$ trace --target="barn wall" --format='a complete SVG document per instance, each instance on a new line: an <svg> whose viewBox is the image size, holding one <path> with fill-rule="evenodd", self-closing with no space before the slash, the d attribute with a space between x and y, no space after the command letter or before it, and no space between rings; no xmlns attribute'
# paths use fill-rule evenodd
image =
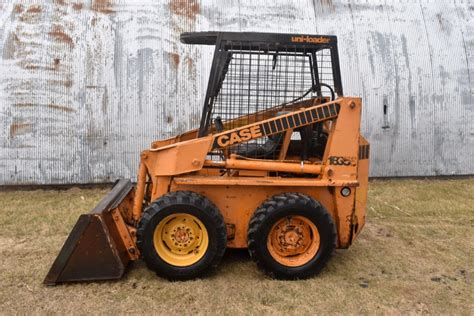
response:
<svg viewBox="0 0 474 316"><path fill-rule="evenodd" d="M189 46L179 43L179 33L186 31L268 31L338 35L345 95L362 96L364 104L362 131L371 143L371 176L418 176L474 174L474 104L472 98L473 55L474 47L473 3L468 1L365 1L333 1L233 0L109 1L57 0L53 1L0 1L0 184L42 184L110 182L119 177L135 178L140 152L153 140L171 136L197 126L212 58L212 47Z"/></svg>

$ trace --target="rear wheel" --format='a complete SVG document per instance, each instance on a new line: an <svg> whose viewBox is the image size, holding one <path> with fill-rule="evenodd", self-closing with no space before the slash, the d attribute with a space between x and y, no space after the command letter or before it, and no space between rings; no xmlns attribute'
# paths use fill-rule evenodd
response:
<svg viewBox="0 0 474 316"><path fill-rule="evenodd" d="M336 245L336 233L334 224L331 217L325 208L318 202L304 194L294 193L285 193L271 198L259 207L250 221L248 235L248 247L251 256L261 269L271 276L282 279L290 279L307 278L321 271L329 259Z"/></svg>
<svg viewBox="0 0 474 316"><path fill-rule="evenodd" d="M226 245L226 229L223 218L216 206L206 198L194 192L180 191L169 193L154 201L144 212L137 230L137 244L148 267L153 270L160 276L175 280L182 280L194 278L202 275L218 265L224 253Z"/></svg>

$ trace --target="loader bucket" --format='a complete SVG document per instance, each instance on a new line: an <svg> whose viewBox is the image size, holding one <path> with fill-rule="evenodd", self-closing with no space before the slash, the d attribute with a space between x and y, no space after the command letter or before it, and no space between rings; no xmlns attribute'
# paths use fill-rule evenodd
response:
<svg viewBox="0 0 474 316"><path fill-rule="evenodd" d="M43 282L47 285L53 285L66 282L117 279L122 277L129 261L138 256L132 234L123 219L120 209L129 207L133 200L134 191L132 183L128 180L119 180L112 189L98 204L90 213L81 215L71 232Z"/></svg>

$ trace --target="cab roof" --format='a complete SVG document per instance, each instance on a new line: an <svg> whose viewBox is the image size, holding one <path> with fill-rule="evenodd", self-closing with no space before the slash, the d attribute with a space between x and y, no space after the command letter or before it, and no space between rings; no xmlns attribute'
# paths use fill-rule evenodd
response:
<svg viewBox="0 0 474 316"><path fill-rule="evenodd" d="M337 44L337 37L329 35L292 34L286 33L271 33L249 32L219 32L210 31L206 32L186 32L181 34L180 39L181 42L187 44L210 45L215 45L219 43L224 43L224 45L232 45L232 43L239 43L239 49L253 49L259 46L264 46L276 49L290 45L298 50L317 50L326 47L335 47Z"/></svg>

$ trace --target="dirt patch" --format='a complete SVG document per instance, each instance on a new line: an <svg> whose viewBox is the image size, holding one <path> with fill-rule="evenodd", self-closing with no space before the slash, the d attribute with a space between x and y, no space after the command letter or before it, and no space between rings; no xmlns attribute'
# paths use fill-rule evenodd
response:
<svg viewBox="0 0 474 316"><path fill-rule="evenodd" d="M474 277L474 237L472 233L474 196L474 179L457 180L417 180L375 181L370 183L367 222L360 236L349 250L337 250L328 265L318 277L299 281L276 281L263 275L249 257L246 250L228 250L217 270L206 278L185 282L172 282L159 278L140 261L130 266L123 280L111 282L82 283L45 288L41 283L59 250L80 214L90 211L108 190L102 189L41 190L0 192L0 254L2 261L0 268L0 300L4 314L74 314L78 313L111 314L135 313L140 314L276 314L443 314L474 315L472 292Z"/></svg>

